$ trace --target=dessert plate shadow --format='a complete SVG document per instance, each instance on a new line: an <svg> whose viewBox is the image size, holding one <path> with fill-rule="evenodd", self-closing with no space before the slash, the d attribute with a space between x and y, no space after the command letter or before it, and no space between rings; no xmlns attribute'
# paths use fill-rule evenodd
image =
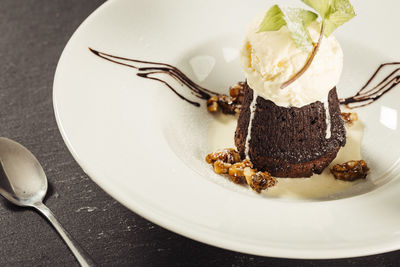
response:
<svg viewBox="0 0 400 267"><path fill-rule="evenodd" d="M229 129L234 129L234 119L208 114L204 103L178 84L179 93L202 104L198 108L182 100L163 84L136 76L136 70L101 59L90 52L89 48L123 57L166 63L176 66L201 86L223 93L232 85L244 79L239 62L239 50L248 24L254 16L275 3L297 4L301 1L269 1L254 0L251 5L240 0L201 1L157 0L114 0L106 3L93 13L78 29L71 38L61 56L55 76L53 96L56 119L65 142L74 157L86 173L109 194L134 212L172 231L202 242L227 249L256 255L291 258L341 258L367 255L400 249L400 188L399 171L400 148L399 109L400 89L395 89L370 106L356 110L364 127L364 134L361 153L371 169L368 179L339 192L314 198L293 198L256 194L246 187L236 185L214 173L204 160L219 132L213 128L217 122ZM400 39L392 34L400 21L396 13L400 3L394 0L381 3L371 0L354 3L358 16L336 34L344 52L344 70L338 89L340 98L353 95L368 79L380 64L400 60ZM221 141L221 148L231 145L233 140ZM369 18L381 16L372 23Z"/></svg>

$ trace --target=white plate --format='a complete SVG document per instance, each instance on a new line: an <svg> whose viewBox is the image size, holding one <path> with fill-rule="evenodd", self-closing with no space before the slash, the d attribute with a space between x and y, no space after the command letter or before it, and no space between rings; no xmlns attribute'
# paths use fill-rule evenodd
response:
<svg viewBox="0 0 400 267"><path fill-rule="evenodd" d="M248 24L254 16L275 2L252 0L251 4L241 0L207 0L199 1L163 0L114 0L106 3L89 17L79 28L68 43L60 59L54 81L54 107L59 128L68 147L85 172L108 193L127 207L159 225L193 239L224 248L257 255L294 258L333 258L359 256L400 249L400 186L396 161L400 155L397 111L399 107L400 89L395 90L373 105L358 111L366 127L362 153L372 170L367 182L355 186L348 192L331 200L302 200L271 198L253 193L248 188L240 187L213 173L204 161L207 150L207 132L213 117L203 107L197 108L179 99L162 84L137 77L134 70L102 60L88 51L90 47L119 56L170 63L177 66L196 81L196 77L191 68L190 59L197 56L205 56L216 64L201 85L222 91L243 78L234 50L239 48ZM347 96L355 92L381 63L400 59L400 39L395 35L400 21L398 14L400 2L394 0L380 1L354 1L358 16L336 33L345 53L344 71L339 87L340 95ZM388 123L385 117L386 112L392 116Z"/></svg>

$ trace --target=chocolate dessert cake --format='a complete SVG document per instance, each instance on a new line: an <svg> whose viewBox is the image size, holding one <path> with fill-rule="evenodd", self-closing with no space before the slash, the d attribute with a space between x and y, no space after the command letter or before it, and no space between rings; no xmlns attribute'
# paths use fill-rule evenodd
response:
<svg viewBox="0 0 400 267"><path fill-rule="evenodd" d="M267 172L276 177L309 177L314 173L320 174L336 156L338 151L346 142L346 133L340 109L336 88L331 89L328 96L329 112L326 112L323 102L318 101L302 107L286 107L278 106L271 101L261 97L257 97L253 118L251 115L251 105L253 98L253 91L246 83L244 94L244 100L239 118L235 135L235 144L242 158L248 157L256 169ZM248 129L251 117L252 117L251 130ZM251 134L247 141L247 133ZM247 152L246 156L246 145L248 145Z"/></svg>

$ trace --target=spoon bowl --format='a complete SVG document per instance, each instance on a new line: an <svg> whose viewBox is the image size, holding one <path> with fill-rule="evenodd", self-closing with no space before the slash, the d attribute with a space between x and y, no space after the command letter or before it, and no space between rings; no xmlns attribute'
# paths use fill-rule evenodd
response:
<svg viewBox="0 0 400 267"><path fill-rule="evenodd" d="M33 207L34 204L43 200L47 191L48 185L46 176L40 164L34 155L24 147L18 143L4 137L0 137L0 194L14 204L25 207Z"/></svg>
<svg viewBox="0 0 400 267"><path fill-rule="evenodd" d="M20 144L4 137L0 137L0 194L9 201L16 205L24 207L33 207L45 216L54 227L63 239L81 265L82 266L95 266L94 262L91 258L74 240L59 223L53 214L42 202L47 192L48 185L47 178L41 165L34 155L26 148Z"/></svg>

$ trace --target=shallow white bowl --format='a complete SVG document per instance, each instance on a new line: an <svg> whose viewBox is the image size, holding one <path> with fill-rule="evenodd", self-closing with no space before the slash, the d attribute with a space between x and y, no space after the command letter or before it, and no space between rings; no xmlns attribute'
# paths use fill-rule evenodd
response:
<svg viewBox="0 0 400 267"><path fill-rule="evenodd" d="M204 107L196 108L179 99L163 85L136 77L134 70L102 60L89 52L88 47L120 56L169 63L177 66L191 77L202 85L221 92L243 78L236 54L248 24L254 16L274 3L290 2L254 0L250 3L237 0L199 1L163 0L114 0L106 3L95 12L80 26L67 45L60 59L54 82L54 107L59 128L70 151L87 174L108 193L127 207L148 219L168 229L199 241L224 248L257 255L293 258L334 258L360 256L400 249L400 189L398 165L400 138L397 113L399 108L400 90L395 90L373 105L357 111L366 127L362 152L372 169L367 182L358 184L341 195L320 200L303 200L272 198L254 193L248 188L238 186L214 174L204 161L207 150L207 130L213 118ZM379 64L400 59L400 40L395 33L400 21L398 14L400 2L394 0L380 1L354 1L358 16L336 33L345 53L344 71L339 87L341 97L352 95L370 76ZM215 63L206 77L195 76L189 60L203 55Z"/></svg>

